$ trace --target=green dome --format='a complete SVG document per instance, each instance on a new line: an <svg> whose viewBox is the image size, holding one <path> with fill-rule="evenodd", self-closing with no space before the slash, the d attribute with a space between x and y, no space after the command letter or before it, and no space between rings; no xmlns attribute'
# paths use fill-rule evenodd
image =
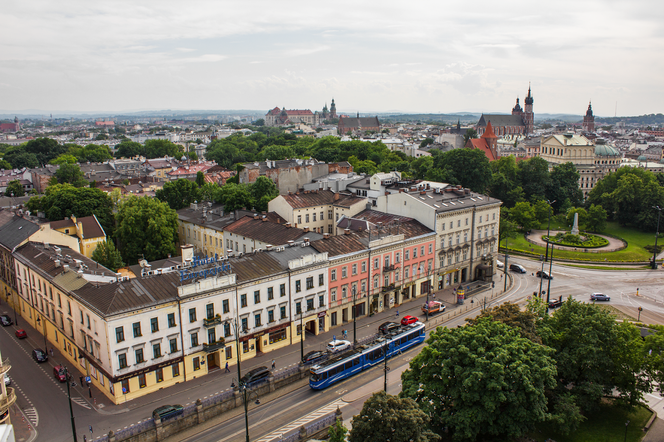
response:
<svg viewBox="0 0 664 442"><path fill-rule="evenodd" d="M595 145L595 155L598 156L621 156L620 152L614 148L608 145L605 144Z"/></svg>
<svg viewBox="0 0 664 442"><path fill-rule="evenodd" d="M647 160L646 156L642 155L643 156L639 156L637 159L637 161L645 161L643 162L647 161Z"/></svg>

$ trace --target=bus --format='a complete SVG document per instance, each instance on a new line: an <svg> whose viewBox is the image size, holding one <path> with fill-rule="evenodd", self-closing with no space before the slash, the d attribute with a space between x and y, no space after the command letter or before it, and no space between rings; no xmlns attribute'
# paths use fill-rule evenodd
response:
<svg viewBox="0 0 664 442"><path fill-rule="evenodd" d="M366 344L360 345L347 352L333 357L326 361L312 367L311 366L309 384L312 389L319 390L324 389L333 384L374 366L384 361L385 352L389 358L423 342L425 338L425 325L419 321L415 323L398 327Z"/></svg>

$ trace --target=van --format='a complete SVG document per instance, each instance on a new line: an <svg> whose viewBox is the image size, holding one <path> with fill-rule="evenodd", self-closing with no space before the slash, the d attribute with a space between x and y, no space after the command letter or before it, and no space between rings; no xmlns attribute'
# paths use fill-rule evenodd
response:
<svg viewBox="0 0 664 442"><path fill-rule="evenodd" d="M250 386L255 384L262 380L266 379L267 377L271 376L271 372L269 371L267 367L263 366L264 367L259 367L251 370L244 375L241 379L241 383L246 386Z"/></svg>
<svg viewBox="0 0 664 442"><path fill-rule="evenodd" d="M430 315L435 313L444 312L446 308L441 302L437 301L429 301L427 306L426 302L421 308L422 312L426 314L428 313Z"/></svg>
<svg viewBox="0 0 664 442"><path fill-rule="evenodd" d="M510 271L516 272L519 273L526 273L526 269L522 266L518 264L511 264L510 267Z"/></svg>

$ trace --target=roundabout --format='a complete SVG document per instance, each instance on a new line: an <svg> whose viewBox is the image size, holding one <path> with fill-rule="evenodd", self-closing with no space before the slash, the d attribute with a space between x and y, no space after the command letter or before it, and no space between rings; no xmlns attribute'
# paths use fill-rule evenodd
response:
<svg viewBox="0 0 664 442"><path fill-rule="evenodd" d="M620 239L599 234L593 234L592 236L598 237L607 241L607 244L603 246L593 247L584 247L582 244L577 246L561 244L552 240L550 243L554 245L558 248L567 250L598 253L603 252L612 252L622 250L626 248L628 244L624 241ZM547 230L533 230L530 234L525 237L528 242L542 247L546 247L546 242L543 238L547 236ZM559 234L565 234L570 232L561 230L551 230L549 236L554 237Z"/></svg>

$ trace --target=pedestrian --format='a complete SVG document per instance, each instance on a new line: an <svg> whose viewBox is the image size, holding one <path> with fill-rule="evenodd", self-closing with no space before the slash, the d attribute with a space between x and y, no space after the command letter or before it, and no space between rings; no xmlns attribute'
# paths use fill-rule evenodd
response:
<svg viewBox="0 0 664 442"><path fill-rule="evenodd" d="M229 364L227 361L225 367L225 372L226 372L230 373Z"/></svg>
<svg viewBox="0 0 664 442"><path fill-rule="evenodd" d="M399 315L399 311L397 308L396 312L396 316L398 319Z"/></svg>
<svg viewBox="0 0 664 442"><path fill-rule="evenodd" d="M80 385L83 386L84 384L84 380L83 376L79 376Z"/></svg>
<svg viewBox="0 0 664 442"><path fill-rule="evenodd" d="M274 370L276 366L276 362L273 358L272 362L272 366L271 364L273 370Z"/></svg>
<svg viewBox="0 0 664 442"><path fill-rule="evenodd" d="M92 396L91 387L87 387L89 388L89 397L92 398Z"/></svg>
<svg viewBox="0 0 664 442"><path fill-rule="evenodd" d="M53 348L52 349L51 347L50 352L51 357L53 357L54 353Z"/></svg>

